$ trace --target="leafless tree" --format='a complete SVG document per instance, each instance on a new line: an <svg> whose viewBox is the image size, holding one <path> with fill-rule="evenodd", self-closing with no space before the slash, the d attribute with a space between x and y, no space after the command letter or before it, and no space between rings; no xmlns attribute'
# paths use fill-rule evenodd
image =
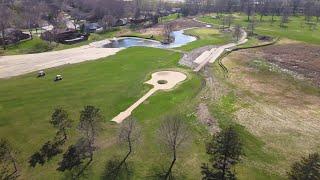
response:
<svg viewBox="0 0 320 180"><path fill-rule="evenodd" d="M131 117L129 117L129 118L125 120L121 126L119 134L119 140L122 144L123 143L127 144L128 150L128 152L123 160L124 163L133 151L133 150L135 143L139 141L140 137L140 130L138 126L137 127L137 122L135 118Z"/></svg>
<svg viewBox="0 0 320 180"><path fill-rule="evenodd" d="M0 29L2 38L2 46L5 51L6 47L6 43L5 30L10 27L10 23L12 16L13 13L8 4L9 3L3 2L1 2L0 5Z"/></svg>
<svg viewBox="0 0 320 180"><path fill-rule="evenodd" d="M256 8L258 13L260 14L260 21L264 20L263 19L263 15L264 16L268 15L270 11L271 1L272 0L259 0Z"/></svg>
<svg viewBox="0 0 320 180"><path fill-rule="evenodd" d="M110 28L115 24L115 18L113 16L109 15L105 15L102 19L103 28L105 31Z"/></svg>
<svg viewBox="0 0 320 180"><path fill-rule="evenodd" d="M34 0L24 0L22 4L22 13L21 15L25 25L29 30L30 36L32 40L33 36L32 29L36 28L39 26L41 18L42 12L42 3L38 3L33 1Z"/></svg>
<svg viewBox="0 0 320 180"><path fill-rule="evenodd" d="M222 17L221 20L222 29L224 30L226 28L230 28L233 18L231 14L229 14L227 15Z"/></svg>
<svg viewBox="0 0 320 180"><path fill-rule="evenodd" d="M312 17L315 13L315 2L312 0L306 0L304 4L304 9L305 21L310 22L312 18Z"/></svg>
<svg viewBox="0 0 320 180"><path fill-rule="evenodd" d="M320 1L317 1L315 6L316 10L315 11L315 15L317 19L317 22L319 22L320 18Z"/></svg>
<svg viewBox="0 0 320 180"><path fill-rule="evenodd" d="M250 15L251 17L253 13L255 8L254 5L255 5L253 0L241 0L240 3L241 3L240 5L243 10L247 15L247 21L250 21Z"/></svg>
<svg viewBox="0 0 320 180"><path fill-rule="evenodd" d="M107 164L103 178L104 179L115 179L121 177L123 171L129 172L130 171L128 168L127 164L127 160L134 150L135 145L140 139L140 129L137 125L137 122L135 118L131 117L129 117L122 123L120 128L119 135L119 140L121 144L126 144L128 151L124 158L122 160L120 159L112 159L107 162Z"/></svg>
<svg viewBox="0 0 320 180"><path fill-rule="evenodd" d="M181 115L175 115L173 116L169 116L163 120L158 131L158 135L160 142L164 147L164 148L169 155L170 153L171 159L172 157L171 163L164 176L164 179L167 179L172 176L172 169L177 159L177 155L182 148L186 143L190 137L188 128Z"/></svg>
<svg viewBox="0 0 320 180"><path fill-rule="evenodd" d="M17 163L15 157L16 152L14 150L10 144L6 139L2 139L1 137L0 142L0 178L3 179L13 179L17 178L18 174L18 168Z"/></svg>
<svg viewBox="0 0 320 180"><path fill-rule="evenodd" d="M282 6L282 2L278 0L271 0L270 7L271 20L272 24L274 21L274 16L276 15L280 15L281 13Z"/></svg>
<svg viewBox="0 0 320 180"><path fill-rule="evenodd" d="M234 34L234 38L235 36L237 41L240 39L241 35L241 28L239 24L235 26L233 36Z"/></svg>
<svg viewBox="0 0 320 180"><path fill-rule="evenodd" d="M292 0L292 5L293 15L297 15L298 11L299 8L301 4L301 0Z"/></svg>
<svg viewBox="0 0 320 180"><path fill-rule="evenodd" d="M250 22L249 21L247 29L248 31L249 36L250 35L254 35L254 31L257 24L256 23L256 17L254 13L253 12Z"/></svg>
<svg viewBox="0 0 320 180"><path fill-rule="evenodd" d="M287 1L284 1L282 5L281 19L280 23L280 27L285 27L285 24L288 23L290 14L290 7Z"/></svg>
<svg viewBox="0 0 320 180"><path fill-rule="evenodd" d="M172 37L171 36L171 32L172 32L174 27L173 23L170 22L170 23L165 24L164 27L164 43L169 43L173 41Z"/></svg>

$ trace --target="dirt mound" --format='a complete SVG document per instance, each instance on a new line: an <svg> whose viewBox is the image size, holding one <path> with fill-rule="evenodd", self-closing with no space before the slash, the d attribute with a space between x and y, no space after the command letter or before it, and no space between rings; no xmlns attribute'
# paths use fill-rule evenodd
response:
<svg viewBox="0 0 320 180"><path fill-rule="evenodd" d="M301 44L282 44L280 45L270 46L262 48L264 58L271 62L276 64L283 68L296 72L303 75L308 78L309 78L318 86L320 86L320 46Z"/></svg>

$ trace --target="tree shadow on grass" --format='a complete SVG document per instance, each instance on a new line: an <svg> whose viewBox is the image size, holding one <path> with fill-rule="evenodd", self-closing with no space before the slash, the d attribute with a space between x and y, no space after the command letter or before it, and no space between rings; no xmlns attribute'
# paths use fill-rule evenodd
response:
<svg viewBox="0 0 320 180"><path fill-rule="evenodd" d="M108 161L107 162L105 166L104 172L101 178L101 179L106 180L128 180L132 179L133 175L133 164L130 162L122 161L124 160L119 157L116 157Z"/></svg>

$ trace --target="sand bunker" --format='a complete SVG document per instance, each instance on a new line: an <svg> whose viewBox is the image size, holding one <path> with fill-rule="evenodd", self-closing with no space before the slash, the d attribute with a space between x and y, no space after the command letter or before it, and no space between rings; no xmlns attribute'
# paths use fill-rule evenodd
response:
<svg viewBox="0 0 320 180"><path fill-rule="evenodd" d="M186 75L180 72L170 71L161 71L152 74L152 78L148 81L144 83L149 84L155 86L149 91L141 98L132 105L129 108L122 112L112 119L112 121L119 123L120 123L131 115L132 111L136 108L149 97L158 90L167 90L171 89L177 85L180 82L184 81L187 77Z"/></svg>

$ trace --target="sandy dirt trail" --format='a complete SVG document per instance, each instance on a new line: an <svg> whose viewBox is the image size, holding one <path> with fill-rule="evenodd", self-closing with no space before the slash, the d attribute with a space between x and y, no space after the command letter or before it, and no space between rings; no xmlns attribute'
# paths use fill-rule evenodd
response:
<svg viewBox="0 0 320 180"><path fill-rule="evenodd" d="M135 109L142 103L158 90L169 90L173 88L179 83L185 80L187 77L186 75L180 72L172 71L158 71L160 72L152 73L152 78L148 81L144 83L149 84L155 86L150 90L142 97L124 111L120 113L115 117L111 120L117 123L120 123L131 115L132 111ZM159 81L163 81L166 83L159 83Z"/></svg>
<svg viewBox="0 0 320 180"><path fill-rule="evenodd" d="M46 52L42 53L17 55L9 56L0 56L0 78L7 78L24 74L36 71L54 67L63 65L68 64L72 64L81 62L85 61L94 60L116 54L119 51L123 48L102 48L100 44L104 44L108 42L108 40L103 40L105 41L101 41L75 48L57 51Z"/></svg>

